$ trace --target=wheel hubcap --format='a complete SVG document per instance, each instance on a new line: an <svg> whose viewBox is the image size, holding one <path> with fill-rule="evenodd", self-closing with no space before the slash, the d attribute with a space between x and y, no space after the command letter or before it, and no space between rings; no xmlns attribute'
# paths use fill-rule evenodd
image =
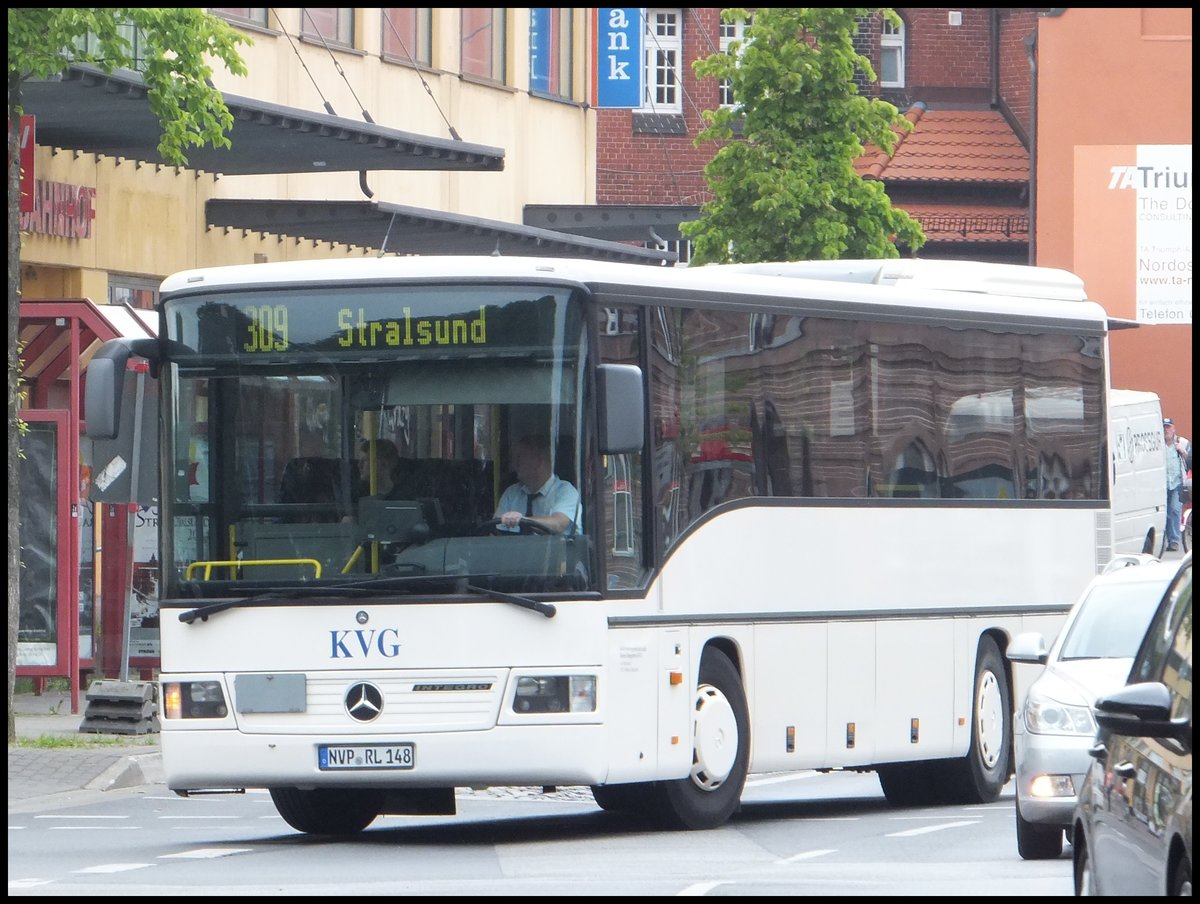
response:
<svg viewBox="0 0 1200 904"><path fill-rule="evenodd" d="M738 727L734 711L728 700L720 690L710 685L701 685L697 690L695 709L694 747L691 777L696 786L706 791L714 791L723 784L730 774L737 756L738 744Z"/></svg>
<svg viewBox="0 0 1200 904"><path fill-rule="evenodd" d="M1003 698L997 677L992 671L986 671L981 677L976 703L976 729L977 745L981 762L989 770L995 767L999 759L1003 743L1004 727Z"/></svg>

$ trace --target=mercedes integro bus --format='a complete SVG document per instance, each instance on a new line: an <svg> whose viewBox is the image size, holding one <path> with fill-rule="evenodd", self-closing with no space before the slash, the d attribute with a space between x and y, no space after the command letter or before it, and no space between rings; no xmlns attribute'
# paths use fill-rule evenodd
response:
<svg viewBox="0 0 1200 904"><path fill-rule="evenodd" d="M302 833L358 833L381 814L453 813L458 787L589 785L599 806L690 829L720 826L737 808L747 774L807 769L875 771L892 802L993 801L1011 774L1013 707L1022 679L1003 658L1010 637L1034 629L1052 637L1078 592L1112 555L1107 472L1108 317L1069 272L985 263L902 260L668 267L548 258L395 257L213 268L176 274L162 284L158 338L107 343L87 368L88 434L117 435L127 366L144 357L157 387L161 463L161 742L167 785L179 793L266 788L284 819ZM516 446L526 435L544 436L551 477L576 491L566 528L522 518L514 531L498 521L501 494L515 482ZM397 463L375 454L372 439L395 446Z"/></svg>

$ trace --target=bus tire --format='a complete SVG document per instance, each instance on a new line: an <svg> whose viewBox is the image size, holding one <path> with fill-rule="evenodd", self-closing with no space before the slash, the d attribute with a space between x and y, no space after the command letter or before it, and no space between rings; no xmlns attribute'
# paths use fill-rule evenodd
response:
<svg viewBox="0 0 1200 904"><path fill-rule="evenodd" d="M655 794L655 783L634 783L591 786L591 791L596 804L606 811L638 816L645 815L652 810Z"/></svg>
<svg viewBox="0 0 1200 904"><path fill-rule="evenodd" d="M307 834L330 835L350 835L360 833L380 814L383 802L383 792L376 789L346 788L324 788L309 790L290 788L270 788L269 793L279 814L292 828Z"/></svg>
<svg viewBox="0 0 1200 904"><path fill-rule="evenodd" d="M927 806L942 803L942 790L939 783L939 776L944 775L944 763L937 761L932 762L923 761L908 763L898 763L879 766L876 770L880 784L888 804L894 807Z"/></svg>
<svg viewBox="0 0 1200 904"><path fill-rule="evenodd" d="M690 774L685 778L657 783L658 799L657 812L667 826L688 829L711 829L724 824L738 807L747 774L750 744L749 714L745 693L737 669L725 654L713 647L703 653L695 697L693 727L693 761Z"/></svg>
<svg viewBox="0 0 1200 904"><path fill-rule="evenodd" d="M949 801L959 803L986 803L995 801L1009 778L1012 747L1012 717L1011 692L1003 659L994 639L985 636L980 640L977 653L971 712L971 738L968 753L964 758L948 761L947 789Z"/></svg>

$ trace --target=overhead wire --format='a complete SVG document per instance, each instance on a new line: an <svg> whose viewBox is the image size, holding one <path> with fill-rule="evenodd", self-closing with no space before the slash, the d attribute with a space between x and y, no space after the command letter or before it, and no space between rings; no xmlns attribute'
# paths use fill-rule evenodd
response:
<svg viewBox="0 0 1200 904"><path fill-rule="evenodd" d="M302 15L307 17L313 28L313 32L327 52L336 70L346 84L359 107L363 118L368 122L374 124L374 120L358 98L345 72L336 58L308 9L309 8L301 8Z"/></svg>
<svg viewBox="0 0 1200 904"><path fill-rule="evenodd" d="M437 101L429 85L421 73L418 62L407 47L402 37L389 17L384 12L383 19L388 25L415 71L422 85L445 123L452 138L457 141L462 141L461 136L450 122Z"/></svg>
<svg viewBox="0 0 1200 904"><path fill-rule="evenodd" d="M284 25L277 9L271 8L276 24L289 42L293 51L309 78L321 99L326 112L330 115L337 116L336 112L330 103L325 97L311 71L305 62L291 36Z"/></svg>

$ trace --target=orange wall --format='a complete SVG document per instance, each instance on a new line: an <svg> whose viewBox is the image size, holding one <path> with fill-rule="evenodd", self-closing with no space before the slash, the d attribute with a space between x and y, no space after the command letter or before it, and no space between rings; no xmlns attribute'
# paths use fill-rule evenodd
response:
<svg viewBox="0 0 1200 904"><path fill-rule="evenodd" d="M1090 296L1103 304L1113 317L1136 318L1135 276L1126 262L1133 258L1134 212L1109 206L1075 210L1077 161L1088 160L1091 147L1131 145L1192 145L1192 9L1140 8L1066 8L1062 15L1040 17L1037 36L1036 211L1036 264L1070 269L1084 279ZM1176 419L1180 434L1195 438L1192 416L1192 326L1148 324L1112 334L1112 383L1117 387L1158 392L1163 401L1164 413ZM1080 233L1091 230L1109 241L1076 243ZM1191 220L1180 223L1181 234L1191 235Z"/></svg>

